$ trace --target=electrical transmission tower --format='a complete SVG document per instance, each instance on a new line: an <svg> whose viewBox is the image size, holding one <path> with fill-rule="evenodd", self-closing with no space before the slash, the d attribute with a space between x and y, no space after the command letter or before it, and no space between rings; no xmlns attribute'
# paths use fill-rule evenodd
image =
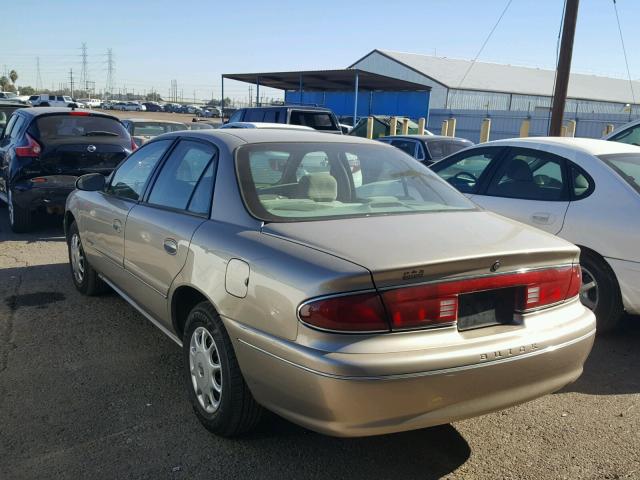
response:
<svg viewBox="0 0 640 480"><path fill-rule="evenodd" d="M83 42L81 47L82 53L81 52L82 61L82 65L80 77L80 88L86 91L88 90L88 79L89 81L88 75L87 52L87 48L86 43Z"/></svg>
<svg viewBox="0 0 640 480"><path fill-rule="evenodd" d="M70 77L70 94L73 99L74 96L74 82L73 71L71 68L69 73Z"/></svg>
<svg viewBox="0 0 640 480"><path fill-rule="evenodd" d="M43 89L42 84L42 80L40 68L40 58L36 56L36 89L38 92Z"/></svg>
<svg viewBox="0 0 640 480"><path fill-rule="evenodd" d="M110 97L113 93L114 76L115 64L112 52L112 49L108 49L107 54L107 80L106 84L105 93Z"/></svg>

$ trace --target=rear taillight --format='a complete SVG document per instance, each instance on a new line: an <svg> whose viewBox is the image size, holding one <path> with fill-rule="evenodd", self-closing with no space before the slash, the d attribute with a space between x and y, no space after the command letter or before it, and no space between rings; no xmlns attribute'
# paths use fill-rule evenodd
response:
<svg viewBox="0 0 640 480"><path fill-rule="evenodd" d="M299 310L299 316L302 321L312 326L327 330L338 331L389 331L389 326L386 319L386 314L378 293L365 293L325 298L304 303Z"/></svg>
<svg viewBox="0 0 640 480"><path fill-rule="evenodd" d="M348 295L326 298L308 302L301 306L299 312L300 319L306 323L326 330L345 331L378 331L391 329L400 330L443 326L455 323L458 318L458 295L495 290L512 289L515 296L515 310L523 313L560 303L578 295L581 283L581 271L578 265L569 266L504 274L397 288L382 291L380 295L373 293Z"/></svg>
<svg viewBox="0 0 640 480"><path fill-rule="evenodd" d="M25 134L27 142L27 146L20 146L15 148L15 152L17 156L24 157L38 157L41 152L41 147L29 134Z"/></svg>
<svg viewBox="0 0 640 480"><path fill-rule="evenodd" d="M133 138L131 138L131 150L132 152L136 150L138 147Z"/></svg>
<svg viewBox="0 0 640 480"><path fill-rule="evenodd" d="M69 115L74 116L89 116L90 114L89 112L79 111L74 111L76 110L69 112Z"/></svg>

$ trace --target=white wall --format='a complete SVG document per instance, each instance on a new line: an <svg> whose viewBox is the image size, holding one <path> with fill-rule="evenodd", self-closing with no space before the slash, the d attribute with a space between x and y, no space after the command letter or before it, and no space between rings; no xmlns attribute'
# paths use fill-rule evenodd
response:
<svg viewBox="0 0 640 480"><path fill-rule="evenodd" d="M395 61L375 51L351 67L390 77L408 81L428 86L432 88L430 96L430 108L445 108L447 91L446 87L438 83L419 73L418 73Z"/></svg>

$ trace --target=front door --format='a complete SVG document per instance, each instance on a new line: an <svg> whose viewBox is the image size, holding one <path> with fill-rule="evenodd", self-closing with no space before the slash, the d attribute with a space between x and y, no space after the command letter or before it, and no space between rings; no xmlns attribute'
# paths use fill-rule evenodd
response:
<svg viewBox="0 0 640 480"><path fill-rule="evenodd" d="M170 286L186 262L191 238L198 227L209 217L213 188L213 180L217 156L215 147L209 143L192 140L180 140L160 169L144 201L134 207L127 218L125 236L125 253L124 268L135 278L137 285L128 290L136 301L158 319L166 318L166 300Z"/></svg>
<svg viewBox="0 0 640 480"><path fill-rule="evenodd" d="M122 276L124 256L124 241L125 227L129 213L140 199L155 167L171 144L173 140L163 140L151 143L131 154L113 173L110 181L103 192L94 192L91 204L88 209L82 209L82 215L80 219L81 233L87 254L98 269L117 284Z"/></svg>

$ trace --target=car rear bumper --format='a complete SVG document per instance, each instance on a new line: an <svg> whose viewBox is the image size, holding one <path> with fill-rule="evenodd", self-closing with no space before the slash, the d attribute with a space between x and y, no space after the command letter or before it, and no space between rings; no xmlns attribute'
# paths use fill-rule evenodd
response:
<svg viewBox="0 0 640 480"><path fill-rule="evenodd" d="M451 347L445 356L442 347L380 353L344 353L309 349L247 328L229 319L224 320L233 342L245 379L258 402L289 420L316 431L334 436L361 436L382 434L434 426L487 413L521 403L557 390L578 378L592 346L595 332L594 315L577 302L573 303L531 319L545 324L551 319L565 318L559 322L559 334L554 336L548 326L538 329L521 328L521 342L513 344L513 332L498 336L492 349L482 339L483 333L476 330L468 346ZM465 357L470 351L476 362L454 364L457 353Z"/></svg>
<svg viewBox="0 0 640 480"><path fill-rule="evenodd" d="M640 263L631 261L607 258L606 260L612 268L615 274L619 284L621 292L624 307L627 312L633 314L640 314Z"/></svg>
<svg viewBox="0 0 640 480"><path fill-rule="evenodd" d="M53 175L38 177L45 181L35 183L30 180L23 181L17 184L13 188L13 199L16 204L22 208L34 210L40 207L44 207L63 212L67 196L75 189L75 182L77 177L69 175Z"/></svg>

